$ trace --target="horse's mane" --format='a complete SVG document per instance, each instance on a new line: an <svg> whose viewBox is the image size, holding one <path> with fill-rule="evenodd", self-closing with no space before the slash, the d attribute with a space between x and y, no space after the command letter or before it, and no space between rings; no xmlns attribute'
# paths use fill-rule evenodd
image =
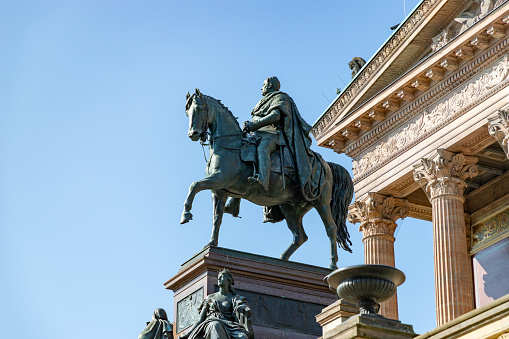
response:
<svg viewBox="0 0 509 339"><path fill-rule="evenodd" d="M231 111L218 99L216 99L208 95L202 94L203 97L207 99L208 102L212 101L212 102L216 104L221 108L222 108L227 115L229 117L232 119L238 124L237 117L235 117Z"/></svg>

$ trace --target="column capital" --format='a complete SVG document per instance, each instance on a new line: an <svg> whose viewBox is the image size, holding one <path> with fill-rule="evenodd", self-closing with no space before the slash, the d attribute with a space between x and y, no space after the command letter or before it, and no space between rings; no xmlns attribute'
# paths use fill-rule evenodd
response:
<svg viewBox="0 0 509 339"><path fill-rule="evenodd" d="M461 153L454 153L443 149L439 149L429 158L424 158L413 165L414 169L413 178L424 190L430 201L437 197L446 196L453 196L459 199L463 200L464 191L467 185L465 182L466 179L475 177L478 173L477 158L465 155Z"/></svg>
<svg viewBox="0 0 509 339"><path fill-rule="evenodd" d="M509 108L499 109L496 115L492 117L488 118L488 128L489 134L495 138L503 149L508 159L509 159Z"/></svg>
<svg viewBox="0 0 509 339"><path fill-rule="evenodd" d="M405 218L409 212L409 202L405 199L401 199L383 195L378 193L368 193L368 195L362 199L354 202L349 208L348 220L352 223L360 223L359 231L363 232L365 238L372 236L379 235L389 236L393 239L394 232L396 228L396 220Z"/></svg>

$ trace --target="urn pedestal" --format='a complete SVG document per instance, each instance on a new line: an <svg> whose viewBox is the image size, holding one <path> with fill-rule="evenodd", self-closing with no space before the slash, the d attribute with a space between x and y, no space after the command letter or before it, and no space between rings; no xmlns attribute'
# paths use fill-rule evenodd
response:
<svg viewBox="0 0 509 339"><path fill-rule="evenodd" d="M245 297L252 310L251 320L256 339L277 339L281 338L296 339L315 339L323 333L315 318L324 308L338 300L337 294L331 291L323 279L333 271L325 268L217 247L206 247L183 264L177 274L165 283L166 288L174 291L174 336L185 332L197 319L199 305L207 295L218 291L217 282L218 271L226 268L230 270L235 280L234 287L240 295Z"/></svg>
<svg viewBox="0 0 509 339"><path fill-rule="evenodd" d="M396 288L404 282L405 278L404 273L393 267L382 265L357 265L339 269L333 272L325 278L331 290L336 291L342 301L357 305L360 311L359 315L351 316L348 320L336 321L334 326L323 326L323 339L402 339L417 337L411 325L404 324L399 321L386 318L378 314L380 303L391 298L396 292Z"/></svg>

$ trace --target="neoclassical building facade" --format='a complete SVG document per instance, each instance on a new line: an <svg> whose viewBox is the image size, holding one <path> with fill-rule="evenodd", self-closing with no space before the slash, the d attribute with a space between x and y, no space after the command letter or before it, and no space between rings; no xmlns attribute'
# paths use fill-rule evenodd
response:
<svg viewBox="0 0 509 339"><path fill-rule="evenodd" d="M509 238L509 2L501 0L423 0L371 59L362 68L343 91L314 124L312 132L319 145L347 155L352 159L356 200L349 206L349 221L359 224L363 235L365 263L395 265L394 249L396 220L409 217L432 221L437 329L418 338L499 338L509 331ZM381 314L398 320L397 296L382 305ZM494 309L504 310L493 315Z"/></svg>

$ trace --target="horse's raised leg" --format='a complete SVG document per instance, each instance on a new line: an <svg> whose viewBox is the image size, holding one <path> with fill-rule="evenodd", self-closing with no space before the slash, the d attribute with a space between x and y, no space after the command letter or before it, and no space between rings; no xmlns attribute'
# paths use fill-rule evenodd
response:
<svg viewBox="0 0 509 339"><path fill-rule="evenodd" d="M189 188L189 192L186 199L184 204L184 208L181 219L180 223L183 224L189 222L192 218L191 210L195 195L202 190L213 189L221 188L220 185L225 182L218 179L221 179L215 176L211 176L192 183Z"/></svg>
<svg viewBox="0 0 509 339"><path fill-rule="evenodd" d="M297 205L291 206L283 203L280 207L283 214L287 223L288 228L290 229L293 235L293 240L289 247L281 254L281 259L285 260L289 260L291 256L308 238L304 230L302 223L303 216L311 209L307 206L301 207Z"/></svg>
<svg viewBox="0 0 509 339"><path fill-rule="evenodd" d="M332 217L330 205L329 203L325 203L319 199L314 206L318 212L323 222L328 236L330 241L331 261L329 268L332 269L337 269L338 254L337 253L337 241L336 239L337 227Z"/></svg>
<svg viewBox="0 0 509 339"><path fill-rule="evenodd" d="M224 192L220 191L215 191L212 193L213 207L213 228L211 238L208 244L210 246L218 246L218 239L219 231L222 221L225 204L228 197Z"/></svg>

